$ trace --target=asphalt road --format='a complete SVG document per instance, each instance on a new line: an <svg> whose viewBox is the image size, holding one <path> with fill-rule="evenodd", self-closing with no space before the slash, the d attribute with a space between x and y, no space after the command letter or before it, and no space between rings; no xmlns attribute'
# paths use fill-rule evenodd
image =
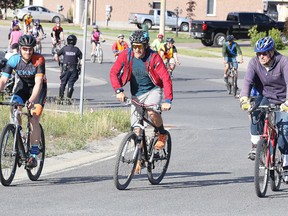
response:
<svg viewBox="0 0 288 216"><path fill-rule="evenodd" d="M115 160L114 156L121 137L110 139L96 143L92 143L87 150L47 160L40 180L32 183L23 173L22 168L18 169L16 174L17 180L9 187L0 187L0 201L1 215L18 215L22 214L37 215L152 215L193 215L206 216L257 215L262 216L279 214L286 215L287 186L283 184L279 192L273 192L268 188L267 197L260 199L255 195L253 180L254 163L247 159L247 154L250 149L249 132L248 128L249 122L247 114L239 109L239 101L226 93L222 78L222 58L197 58L180 56L181 65L176 68L173 81L174 95L172 110L163 114L165 125L169 125L170 132L172 136L172 155L167 174L160 185L150 185L145 174L145 170L133 180L126 191L119 191L114 187L112 178ZM93 83L85 88L85 97L89 98L89 106L93 104L96 111L101 107L113 107L122 106L115 100L108 78L113 59L109 42L103 45L105 57L103 65L87 63L87 82ZM48 79L52 83L50 87L51 95L56 95L57 90L57 68L55 63L51 61L47 66ZM245 71L245 63L240 68L240 83ZM1 34L0 48L3 47L3 39L5 35ZM79 86L75 93L76 99L79 92ZM49 41L45 42L44 46L49 47Z"/></svg>

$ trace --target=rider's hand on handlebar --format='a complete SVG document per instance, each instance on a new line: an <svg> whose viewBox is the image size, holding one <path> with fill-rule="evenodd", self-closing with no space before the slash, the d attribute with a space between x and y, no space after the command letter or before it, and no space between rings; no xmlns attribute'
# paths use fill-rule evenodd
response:
<svg viewBox="0 0 288 216"><path fill-rule="evenodd" d="M249 98L246 96L244 96L240 98L240 104L241 108L243 111L248 110L252 109L251 108L251 106Z"/></svg>
<svg viewBox="0 0 288 216"><path fill-rule="evenodd" d="M288 112L288 100L286 100L286 102L281 104L280 107L280 111Z"/></svg>
<svg viewBox="0 0 288 216"><path fill-rule="evenodd" d="M161 106L161 110L163 111L167 111L171 109L171 104L169 103L162 103Z"/></svg>
<svg viewBox="0 0 288 216"><path fill-rule="evenodd" d="M121 102L125 102L126 98L126 96L124 92L119 92L121 93L116 94L116 98Z"/></svg>

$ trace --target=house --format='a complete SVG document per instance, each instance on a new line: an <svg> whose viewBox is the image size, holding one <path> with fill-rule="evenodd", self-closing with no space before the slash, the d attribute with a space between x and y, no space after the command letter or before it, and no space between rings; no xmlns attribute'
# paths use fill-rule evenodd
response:
<svg viewBox="0 0 288 216"><path fill-rule="evenodd" d="M166 2L166 9L174 11L178 7L180 12L179 16L186 17L187 15L186 9L188 0L169 1L167 0L154 1L148 0L101 0L89 0L88 13L88 24L96 23L101 26L120 27L118 26L124 27L132 25L128 23L128 17L130 12L147 13L152 8L160 7L160 2ZM286 19L287 13L288 0L230 0L204 0L198 1L196 0L196 10L195 8L193 19L220 20L225 20L228 13L232 11L263 12L264 12L277 19L282 21ZM77 24L83 23L84 16L85 0L67 0L63 1L55 0L25 0L25 5L31 5L29 4L44 6L51 10L56 11L60 4L64 6L64 10L60 12L66 17L71 15L73 18L73 22Z"/></svg>

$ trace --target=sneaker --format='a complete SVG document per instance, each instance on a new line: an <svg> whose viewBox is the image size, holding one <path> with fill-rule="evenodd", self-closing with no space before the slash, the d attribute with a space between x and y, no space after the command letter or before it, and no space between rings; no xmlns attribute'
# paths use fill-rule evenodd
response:
<svg viewBox="0 0 288 216"><path fill-rule="evenodd" d="M158 137L158 139L155 145L154 146L155 149L158 150L162 150L165 146L166 140L167 142L167 136L168 138L167 134L159 134Z"/></svg>
<svg viewBox="0 0 288 216"><path fill-rule="evenodd" d="M37 167L37 161L35 157L31 156L28 160L26 164L27 167L29 168L33 168Z"/></svg>
<svg viewBox="0 0 288 216"><path fill-rule="evenodd" d="M255 160L256 154L256 149L257 145L256 144L252 144L252 147L248 154L248 159L252 160L253 162Z"/></svg>

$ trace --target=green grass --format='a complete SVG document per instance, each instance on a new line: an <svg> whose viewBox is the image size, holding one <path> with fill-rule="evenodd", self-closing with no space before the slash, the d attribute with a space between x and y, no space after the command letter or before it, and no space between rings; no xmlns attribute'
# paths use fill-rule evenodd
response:
<svg viewBox="0 0 288 216"><path fill-rule="evenodd" d="M81 149L84 149L87 143L94 140L98 140L102 138L108 138L116 135L122 132L127 132L130 127L130 110L126 109L105 109L94 112L84 112L82 118L76 113L60 113L56 111L45 111L45 108L41 119L41 123L45 131L46 149L46 154L48 157L58 155L66 152L70 152ZM8 107L0 106L0 129L2 132L2 129L9 120L9 112ZM23 122L23 128L25 125L24 120Z"/></svg>

